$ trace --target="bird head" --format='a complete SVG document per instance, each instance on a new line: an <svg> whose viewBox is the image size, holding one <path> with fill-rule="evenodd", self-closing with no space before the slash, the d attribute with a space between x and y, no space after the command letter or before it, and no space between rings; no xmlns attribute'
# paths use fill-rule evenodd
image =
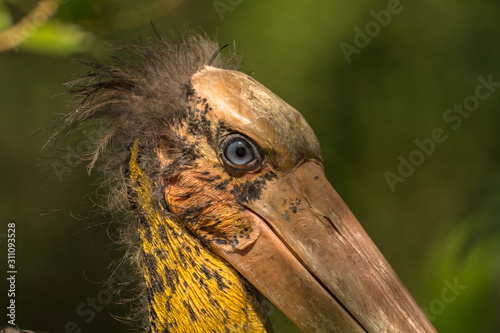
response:
<svg viewBox="0 0 500 333"><path fill-rule="evenodd" d="M142 64L132 64L118 58L113 66L87 62L94 70L71 84L73 90L81 97L79 106L64 119L69 129L105 120L105 126L93 152L90 166L102 159L104 172L114 180L110 195L121 198L120 207L125 207L134 220L132 229L138 234L138 260L144 283L144 297L148 302L149 324L153 332L264 331L265 322L253 295L261 293L305 332L436 332L390 266L326 178L319 143L312 129L300 113L249 75L236 71L231 60L222 60L216 43L197 36L191 36L176 44L161 40L148 44L136 44L128 47L143 58Z"/></svg>

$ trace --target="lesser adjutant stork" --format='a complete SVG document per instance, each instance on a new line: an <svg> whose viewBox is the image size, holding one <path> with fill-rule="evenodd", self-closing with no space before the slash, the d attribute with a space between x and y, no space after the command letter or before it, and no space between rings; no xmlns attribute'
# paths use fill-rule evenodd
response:
<svg viewBox="0 0 500 333"><path fill-rule="evenodd" d="M103 130L90 164L101 161L114 206L133 218L126 221L129 229L137 235L137 261L143 280L143 296L148 308L147 322L152 332L266 332L266 321L256 300L256 294L261 293L305 332L436 332L433 327L383 256L325 177L320 146L313 131L301 114L249 75L237 71L233 55L223 55L215 41L193 34L176 43L156 40L126 46L142 59L140 65L118 58L110 66L88 61L93 70L71 83L71 90L81 97L79 106L64 118L67 132L82 126L96 126Z"/></svg>

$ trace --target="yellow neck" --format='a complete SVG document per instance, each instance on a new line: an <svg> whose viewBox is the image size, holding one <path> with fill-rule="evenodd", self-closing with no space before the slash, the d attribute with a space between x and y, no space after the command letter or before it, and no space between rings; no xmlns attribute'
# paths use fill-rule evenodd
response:
<svg viewBox="0 0 500 333"><path fill-rule="evenodd" d="M234 269L221 258L212 252L174 221L168 218L164 211L153 203L151 182L137 163L138 149L138 139L131 150L130 169L130 176L138 203L142 211L144 220L139 227L143 254L143 272L146 284L151 332L194 332L266 332L263 322L256 305L256 301L246 291L245 283Z"/></svg>

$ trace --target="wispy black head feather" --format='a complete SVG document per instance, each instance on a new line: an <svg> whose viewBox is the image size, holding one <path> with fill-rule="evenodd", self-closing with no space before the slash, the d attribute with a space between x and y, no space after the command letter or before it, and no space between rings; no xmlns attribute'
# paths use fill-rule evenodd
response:
<svg viewBox="0 0 500 333"><path fill-rule="evenodd" d="M140 260L140 255L137 231L137 223L141 223L140 214L130 214L135 208L127 178L130 149L136 139L140 142L139 165L154 182L164 176L167 170L162 170L156 153L157 147L166 143L170 153L179 157L177 163L183 163L185 147L171 128L186 119L188 111L188 99L191 92L191 76L206 65L227 69L237 69L237 59L233 52L224 59L220 53L221 49L216 42L195 33L182 38L177 42L165 42L161 36L136 43L129 43L117 49L128 56L113 57L111 64L102 64L96 61L80 60L92 70L67 83L70 93L76 97L76 106L74 110L63 117L61 128L52 138L56 146L61 142L73 142L80 155L87 159L89 171L96 166L100 170L104 178L101 184L102 201L101 206L112 214L123 225L119 230L122 241L127 245L127 257L134 261ZM158 204L163 200L159 184L156 183L153 195L158 196ZM136 311L137 317L148 318L144 313ZM69 136L73 139L65 141Z"/></svg>
<svg viewBox="0 0 500 333"><path fill-rule="evenodd" d="M225 60L219 55L220 49L216 42L197 35L189 35L177 43L170 43L158 38L143 42L124 45L120 49L129 50L141 63L114 56L112 64L101 64L95 61L80 60L93 70L66 84L70 87L70 92L77 96L79 103L75 110L64 117L64 129L59 133L64 136L78 127L93 122L97 119L104 120L107 128L91 155L90 168L92 168L100 155L108 146L112 146L113 150L124 151L136 138L140 138L142 143L155 143L160 136L169 136L168 128L186 117L188 95L190 91L190 78L205 65L234 70L237 65L233 54ZM123 162L118 155L111 159L118 158L118 162Z"/></svg>
<svg viewBox="0 0 500 333"><path fill-rule="evenodd" d="M66 84L76 100L76 106L73 111L63 117L60 129L51 139L57 143L71 137L71 142L75 142L75 149L87 162L89 173L98 163L107 183L113 188L107 193L117 193L116 189L125 189L124 177L129 156L130 147L136 139L140 140L141 149L140 164L151 178L156 180L161 172L155 150L161 142L164 149L169 149L170 156L182 155L186 150L182 142L171 129L178 123L187 117L191 76L206 65L227 69L236 69L239 61L233 51L224 58L220 53L221 49L215 41L197 34L191 34L181 38L179 42L167 42L160 36L136 43L128 43L116 49L127 57L113 55L111 64L104 64L91 60L78 60L91 68L90 72L78 76L72 81ZM127 206L127 199L109 195L111 210Z"/></svg>

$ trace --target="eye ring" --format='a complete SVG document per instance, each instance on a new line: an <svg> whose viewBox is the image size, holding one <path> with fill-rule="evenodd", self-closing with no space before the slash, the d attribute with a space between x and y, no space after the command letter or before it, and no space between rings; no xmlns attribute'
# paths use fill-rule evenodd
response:
<svg viewBox="0 0 500 333"><path fill-rule="evenodd" d="M221 159L228 168L232 171L240 172L245 171L253 171L262 165L262 155L258 146L249 138L241 134L237 133L238 134L232 134L226 137L222 142L220 146L220 153Z"/></svg>

